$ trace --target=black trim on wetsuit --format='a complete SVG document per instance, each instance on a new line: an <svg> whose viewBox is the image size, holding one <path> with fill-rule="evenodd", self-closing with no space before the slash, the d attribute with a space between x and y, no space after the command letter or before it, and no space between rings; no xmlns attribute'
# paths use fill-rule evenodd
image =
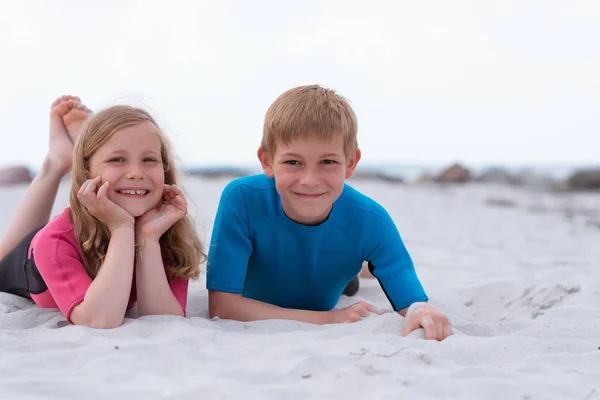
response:
<svg viewBox="0 0 600 400"><path fill-rule="evenodd" d="M343 292L343 294L350 297L355 295L359 289L359 278L360 277L356 276L347 284Z"/></svg>
<svg viewBox="0 0 600 400"><path fill-rule="evenodd" d="M368 263L368 269L369 271L377 280L385 295L395 311L400 311L390 297L384 286L381 282L374 274L375 267L369 260Z"/></svg>
<svg viewBox="0 0 600 400"><path fill-rule="evenodd" d="M31 241L35 235L43 226L42 225L31 232L8 254L0 261L0 292L9 293L31 299L30 294L40 294L48 289L40 274L35 263L33 252L31 258L28 258L28 252Z"/></svg>

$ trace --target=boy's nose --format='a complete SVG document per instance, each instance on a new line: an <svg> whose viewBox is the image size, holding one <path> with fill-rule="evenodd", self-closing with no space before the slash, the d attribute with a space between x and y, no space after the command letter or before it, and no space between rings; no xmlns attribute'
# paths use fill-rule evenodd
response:
<svg viewBox="0 0 600 400"><path fill-rule="evenodd" d="M316 171L308 170L306 170L302 175L300 181L301 184L307 186L312 186L317 184L319 179Z"/></svg>

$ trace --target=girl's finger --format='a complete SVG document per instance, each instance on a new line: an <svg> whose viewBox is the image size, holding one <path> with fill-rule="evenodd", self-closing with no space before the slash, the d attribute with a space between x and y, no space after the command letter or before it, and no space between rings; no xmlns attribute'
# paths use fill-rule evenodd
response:
<svg viewBox="0 0 600 400"><path fill-rule="evenodd" d="M179 204L186 204L186 200L182 196L178 195L174 198L174 201L178 203Z"/></svg>
<svg viewBox="0 0 600 400"><path fill-rule="evenodd" d="M109 183L107 180L105 183L101 185L98 191L97 196L98 200L101 201L105 201L107 198L107 192L109 187Z"/></svg>
<svg viewBox="0 0 600 400"><path fill-rule="evenodd" d="M81 197L85 191L86 188L89 183L89 180L88 180L84 182L78 191L78 197Z"/></svg>
<svg viewBox="0 0 600 400"><path fill-rule="evenodd" d="M91 180L86 187L85 191L84 189L84 194L85 196L89 196L95 193L97 185L95 180Z"/></svg>
<svg viewBox="0 0 600 400"><path fill-rule="evenodd" d="M183 193L181 189L175 185L171 185L172 191L178 195L183 195Z"/></svg>

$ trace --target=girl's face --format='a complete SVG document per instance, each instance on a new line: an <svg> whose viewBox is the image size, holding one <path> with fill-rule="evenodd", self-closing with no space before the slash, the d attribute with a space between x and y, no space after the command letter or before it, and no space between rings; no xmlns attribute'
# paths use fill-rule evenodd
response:
<svg viewBox="0 0 600 400"><path fill-rule="evenodd" d="M89 168L92 179L100 174L103 183L108 181L110 186L107 194L108 198L128 212L134 217L139 217L150 209L156 207L162 199L164 188L165 175L161 155L161 144L155 126L147 121L139 124L120 129L89 158Z"/></svg>

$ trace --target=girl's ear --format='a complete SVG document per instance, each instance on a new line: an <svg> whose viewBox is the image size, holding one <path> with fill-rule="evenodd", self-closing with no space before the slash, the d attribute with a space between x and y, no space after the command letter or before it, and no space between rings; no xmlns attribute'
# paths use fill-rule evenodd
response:
<svg viewBox="0 0 600 400"><path fill-rule="evenodd" d="M257 155L262 167L264 172L268 177L272 178L274 175L272 164L272 159L269 154L265 151L260 146L257 152Z"/></svg>

